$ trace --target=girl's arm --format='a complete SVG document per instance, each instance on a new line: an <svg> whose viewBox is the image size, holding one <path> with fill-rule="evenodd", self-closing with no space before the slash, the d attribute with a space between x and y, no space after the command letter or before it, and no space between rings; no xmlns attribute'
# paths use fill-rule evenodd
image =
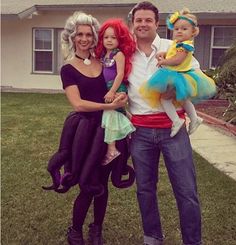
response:
<svg viewBox="0 0 236 245"><path fill-rule="evenodd" d="M109 104L92 102L93 101L84 100L80 97L80 93L78 88L76 85L72 85L65 88L65 92L68 99L75 111L80 112L89 112L103 110L112 110L117 108L124 107L127 102L128 98L127 97L124 93L118 96L113 102Z"/></svg>
<svg viewBox="0 0 236 245"><path fill-rule="evenodd" d="M184 51L177 51L177 54L176 55L172 57L167 59L163 59L162 57L159 57L158 64L158 66L165 65L172 66L176 66L182 63L186 57L188 53L189 52L182 50Z"/></svg>
<svg viewBox="0 0 236 245"><path fill-rule="evenodd" d="M117 74L114 80L113 84L111 88L105 96L105 101L108 102L112 101L114 98L115 94L122 82L124 77L125 61L125 57L123 53L122 52L118 52L114 57L114 59L116 62Z"/></svg>

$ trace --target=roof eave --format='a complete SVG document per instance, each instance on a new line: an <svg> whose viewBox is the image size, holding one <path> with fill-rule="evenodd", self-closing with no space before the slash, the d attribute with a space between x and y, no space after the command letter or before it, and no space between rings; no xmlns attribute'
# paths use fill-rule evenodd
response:
<svg viewBox="0 0 236 245"><path fill-rule="evenodd" d="M91 5L94 8L110 8L115 7L130 8L134 6L135 4L128 3L126 4L82 4L64 5L35 5L25 10L20 13L18 13L18 17L21 19L28 18L38 11L74 11L77 9L87 9L91 8Z"/></svg>
<svg viewBox="0 0 236 245"><path fill-rule="evenodd" d="M36 6L32 6L32 7L25 10L19 13L18 14L19 19L29 18L33 14L37 12Z"/></svg>
<svg viewBox="0 0 236 245"><path fill-rule="evenodd" d="M15 20L13 19L19 19L18 15L16 14L1 14L1 20L13 20L11 19Z"/></svg>
<svg viewBox="0 0 236 245"><path fill-rule="evenodd" d="M120 3L116 4L112 3L113 4L75 4L65 5L67 4L61 5L35 5L17 14L1 14L1 19L21 19L30 18L34 15L38 13L40 11L74 11L79 9L83 11L84 10L92 8L90 7L96 8L100 8L100 9L117 7L124 8L128 8L130 9L136 4L132 3ZM193 11L197 16L200 19L235 19L235 12L201 12ZM170 13L160 13L160 19L165 19L169 14Z"/></svg>

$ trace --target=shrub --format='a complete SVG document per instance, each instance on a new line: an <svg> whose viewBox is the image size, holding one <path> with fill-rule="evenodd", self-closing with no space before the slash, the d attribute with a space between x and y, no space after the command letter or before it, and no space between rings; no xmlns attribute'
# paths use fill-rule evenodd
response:
<svg viewBox="0 0 236 245"><path fill-rule="evenodd" d="M219 65L213 71L212 69L207 71L207 75L211 76L216 82L218 89L218 91L215 97L215 98L222 99L227 99L229 103L228 107L223 115L227 121L233 124L236 124L236 42L234 42L232 46L228 49L220 59Z"/></svg>

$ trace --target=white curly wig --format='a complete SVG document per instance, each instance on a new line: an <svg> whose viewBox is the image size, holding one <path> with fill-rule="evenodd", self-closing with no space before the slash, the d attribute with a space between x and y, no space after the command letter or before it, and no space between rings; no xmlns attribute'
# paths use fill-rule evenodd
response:
<svg viewBox="0 0 236 245"><path fill-rule="evenodd" d="M65 61L66 60L70 59L74 56L75 50L75 46L73 40L76 34L77 28L80 25L87 25L91 26L94 38L94 42L91 48L93 48L97 45L98 39L98 32L100 25L97 19L93 17L92 16L82 12L75 12L74 14L67 19L64 29L61 34L61 41L62 49Z"/></svg>

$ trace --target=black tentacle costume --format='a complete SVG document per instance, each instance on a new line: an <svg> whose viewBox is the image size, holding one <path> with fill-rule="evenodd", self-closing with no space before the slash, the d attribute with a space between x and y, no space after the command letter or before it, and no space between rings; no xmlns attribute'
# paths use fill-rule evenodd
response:
<svg viewBox="0 0 236 245"><path fill-rule="evenodd" d="M60 193L66 192L74 185L79 184L81 190L85 191L97 196L103 194L103 186L100 182L99 177L103 167L101 163L106 153L107 147L106 143L104 143L104 129L101 127L102 111L94 111L90 112L71 112L66 119L62 130L59 148L57 152L50 158L48 165L48 170L52 178L53 185L42 188L46 190L53 190ZM61 77L63 85L63 89L74 85L78 87L81 99L99 103L104 103L104 97L107 92L106 84L102 73L96 77L88 77L83 74L77 69L70 64L66 64L61 69ZM121 188L130 187L133 183L135 178L133 168L127 165L127 161L129 156L128 150L127 139L117 141L117 147L121 154L121 155L112 161L111 179L114 186ZM61 174L61 168L64 167L64 174ZM128 176L126 180L122 179L124 175Z"/></svg>
<svg viewBox="0 0 236 245"><path fill-rule="evenodd" d="M46 190L53 190L59 193L65 193L74 185L79 184L80 188L85 191L97 196L101 195L103 192L103 187L99 182L98 169L103 167L101 163L106 153L107 146L104 142L104 129L95 121L84 116L77 112L71 112L65 120L61 136L60 143L58 151L53 155L49 161L47 169L51 176L53 184L48 187L42 187ZM113 185L118 188L125 188L131 186L134 182L135 176L133 168L126 163L129 157L128 145L127 138L116 142L116 145L121 154L120 156L113 160L110 164L112 164L111 179ZM64 165L64 174L62 175L60 171ZM124 175L128 175L128 178L123 180Z"/></svg>

